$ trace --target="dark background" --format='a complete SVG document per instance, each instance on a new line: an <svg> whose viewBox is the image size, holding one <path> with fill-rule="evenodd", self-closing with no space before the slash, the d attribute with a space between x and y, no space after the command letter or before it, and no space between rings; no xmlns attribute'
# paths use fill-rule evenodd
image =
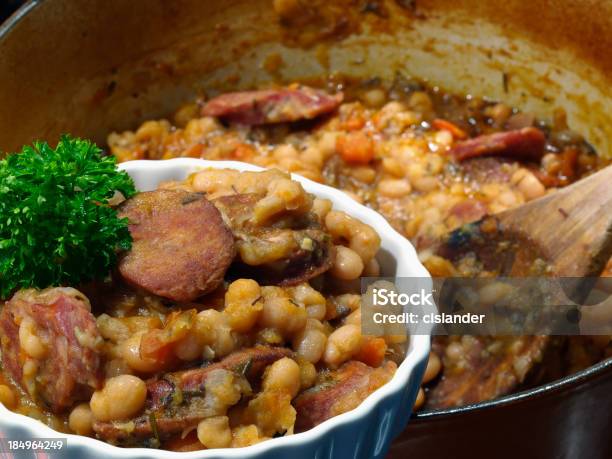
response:
<svg viewBox="0 0 612 459"><path fill-rule="evenodd" d="M11 15L13 11L17 9L25 0L0 0L0 24Z"/></svg>

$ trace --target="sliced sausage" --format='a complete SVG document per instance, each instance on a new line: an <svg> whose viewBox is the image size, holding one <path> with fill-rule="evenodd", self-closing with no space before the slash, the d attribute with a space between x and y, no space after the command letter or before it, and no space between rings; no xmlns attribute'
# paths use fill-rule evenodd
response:
<svg viewBox="0 0 612 459"><path fill-rule="evenodd" d="M299 395L293 402L297 412L297 417L295 427L296 432L301 432L309 429L336 415L346 412L355 408L373 392L391 379L395 373L396 367L395 363L389 361L379 368L373 368L363 363L356 361L349 361L337 370L330 372L325 379L315 386Z"/></svg>
<svg viewBox="0 0 612 459"><path fill-rule="evenodd" d="M36 401L41 401L56 413L62 412L78 401L89 399L93 390L101 388L103 381L101 351L102 339L96 326L96 321L90 310L89 302L83 294L72 288L53 288L40 291L31 289L18 291L5 305L0 314L0 326L3 369ZM28 331L20 330L20 327L27 327Z"/></svg>
<svg viewBox="0 0 612 459"><path fill-rule="evenodd" d="M253 208L261 196L256 194L237 194L220 197L213 202L220 210L234 233L239 255L244 263L236 266L233 275L252 278L264 284L295 285L308 280L330 269L333 262L333 245L329 234L323 230L314 214L302 215L295 219L291 217L283 221L282 225L261 227L250 224ZM254 262L253 257L246 254L255 254L261 261Z"/></svg>
<svg viewBox="0 0 612 459"><path fill-rule="evenodd" d="M264 346L258 346L234 352L219 362L204 367L166 374L161 378L151 379L147 383L146 413L126 423L98 422L94 423L94 430L100 439L125 445L145 445L154 439L165 440L196 427L204 417L201 409L204 383L213 370L223 369L236 372L252 380L259 378L267 366L284 357L293 355L289 349ZM154 418L155 429L151 423Z"/></svg>
<svg viewBox="0 0 612 459"><path fill-rule="evenodd" d="M153 412L123 423L103 422L94 422L93 428L98 439L117 445L135 447L159 447L155 440L168 440L186 431L196 428L199 422L206 417L196 410L190 410L190 405L177 408L173 411L171 416L161 416L157 417L157 413ZM156 426L154 431L151 423L152 419Z"/></svg>
<svg viewBox="0 0 612 459"><path fill-rule="evenodd" d="M334 111L341 103L343 99L342 93L331 95L323 91L304 86L299 87L226 93L212 99L203 107L202 115L218 117L234 123L249 125L258 125L312 119L326 113Z"/></svg>
<svg viewBox="0 0 612 459"><path fill-rule="evenodd" d="M147 408L156 410L162 408L172 396L173 391L177 388L183 391L195 391L200 389L210 372L217 369L225 369L243 374L249 379L258 378L267 366L280 359L291 355L291 351L285 348L262 346L239 350L229 355L220 361L201 368L192 369L173 373L170 379L150 380L147 385L149 393L147 401ZM171 378L173 384L168 384Z"/></svg>
<svg viewBox="0 0 612 459"><path fill-rule="evenodd" d="M471 158L490 155L501 156L506 156L518 159L537 161L541 159L544 153L546 139L544 133L539 129L532 127L509 131L483 135L457 143L449 150L449 154L453 155L458 161L462 161Z"/></svg>
<svg viewBox="0 0 612 459"><path fill-rule="evenodd" d="M153 294L179 302L192 301L219 286L235 254L233 236L218 210L202 194L183 191L159 190L138 194L121 205L119 215L129 219L129 229L133 239L132 249L120 260L119 271L123 278L130 284Z"/></svg>

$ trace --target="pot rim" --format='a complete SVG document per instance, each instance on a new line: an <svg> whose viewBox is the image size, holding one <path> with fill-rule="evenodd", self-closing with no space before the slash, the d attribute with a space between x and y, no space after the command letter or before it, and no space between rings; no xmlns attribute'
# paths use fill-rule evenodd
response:
<svg viewBox="0 0 612 459"><path fill-rule="evenodd" d="M577 372L548 383L507 395L502 397L487 401L456 407L431 410L420 412L413 412L411 420L435 420L440 418L496 408L533 400L534 398L547 396L565 390L594 378L608 371L612 372L612 358L608 358Z"/></svg>
<svg viewBox="0 0 612 459"><path fill-rule="evenodd" d="M13 12L14 13L2 23L0 23L0 39L4 38L10 31L44 0L27 0L23 5Z"/></svg>

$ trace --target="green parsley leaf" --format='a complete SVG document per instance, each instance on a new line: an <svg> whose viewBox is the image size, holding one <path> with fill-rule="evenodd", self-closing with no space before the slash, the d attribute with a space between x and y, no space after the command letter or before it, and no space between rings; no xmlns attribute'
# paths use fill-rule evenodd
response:
<svg viewBox="0 0 612 459"><path fill-rule="evenodd" d="M43 141L23 148L21 153L9 155L0 162L0 298L7 298L15 289L33 287L42 288L59 285L77 285L82 282L106 277L117 261L117 252L130 249L132 241L126 219L118 218L117 211L107 204L117 191L128 199L136 193L133 182L126 172L117 171L115 157L102 155L102 151L94 144L86 140L62 136L55 150Z"/></svg>

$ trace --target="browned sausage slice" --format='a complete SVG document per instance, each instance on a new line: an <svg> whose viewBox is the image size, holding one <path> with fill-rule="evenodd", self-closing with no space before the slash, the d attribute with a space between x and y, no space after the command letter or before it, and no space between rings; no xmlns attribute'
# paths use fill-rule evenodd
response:
<svg viewBox="0 0 612 459"><path fill-rule="evenodd" d="M53 288L40 291L32 289L19 291L5 304L0 315L0 326L3 369L36 401L42 401L54 412L61 412L70 407L75 402L88 399L93 391L101 387L103 380L100 349L102 338L97 329L95 319L89 309L89 302L83 294L72 288ZM20 339L20 326L27 327L40 341L43 350L35 352L36 356L28 355L28 345L22 347ZM28 372L27 367L35 369L33 373Z"/></svg>
<svg viewBox="0 0 612 459"><path fill-rule="evenodd" d="M338 369L329 373L325 380L301 394L294 400L297 416L295 427L296 432L301 432L309 429L336 415L346 412L355 408L373 392L391 379L395 373L396 367L395 363L389 361L378 368L373 368L363 363L351 360Z"/></svg>
<svg viewBox="0 0 612 459"><path fill-rule="evenodd" d="M343 99L342 93L331 95L323 91L304 86L300 86L296 88L288 88L250 91L227 93L212 99L203 107L202 114L206 116L212 116L222 118L235 123L249 125L256 125L295 121L305 119L311 119L334 110L340 105Z"/></svg>
<svg viewBox="0 0 612 459"><path fill-rule="evenodd" d="M182 191L158 190L137 194L122 205L119 212L120 216L129 218L129 229L133 239L132 249L120 260L119 271L124 279L131 284L156 295L180 302L191 301L218 287L234 257L234 246L233 235L224 222L218 210L201 194Z"/></svg>
<svg viewBox="0 0 612 459"><path fill-rule="evenodd" d="M289 349L264 346L258 346L238 351L229 355L219 362L200 368L166 374L161 379L153 379L147 382L147 397L145 414L125 423L99 422L94 423L94 430L100 439L125 445L145 445L154 440L165 440L195 427L204 417L201 409L204 383L213 370L223 369L236 372L252 380L260 377L267 366L284 357L293 355ZM155 425L153 429L152 419Z"/></svg>
<svg viewBox="0 0 612 459"><path fill-rule="evenodd" d="M471 158L482 156L494 155L499 156L506 156L519 159L539 161L544 153L545 143L546 139L544 133L539 129L532 127L509 131L483 135L464 141L458 143L449 150L449 154L453 155L457 160L462 161Z"/></svg>
<svg viewBox="0 0 612 459"><path fill-rule="evenodd" d="M210 372L217 369L224 369L244 374L249 379L255 378L262 374L263 370L269 365L280 359L291 355L291 351L285 348L262 346L239 350L229 355L222 360L202 368L193 369L172 373L172 385L168 383L169 379L151 380L147 385L149 395L146 406L151 409L158 409L162 407L167 399L172 396L172 391L178 388L184 391L196 391L201 389Z"/></svg>

